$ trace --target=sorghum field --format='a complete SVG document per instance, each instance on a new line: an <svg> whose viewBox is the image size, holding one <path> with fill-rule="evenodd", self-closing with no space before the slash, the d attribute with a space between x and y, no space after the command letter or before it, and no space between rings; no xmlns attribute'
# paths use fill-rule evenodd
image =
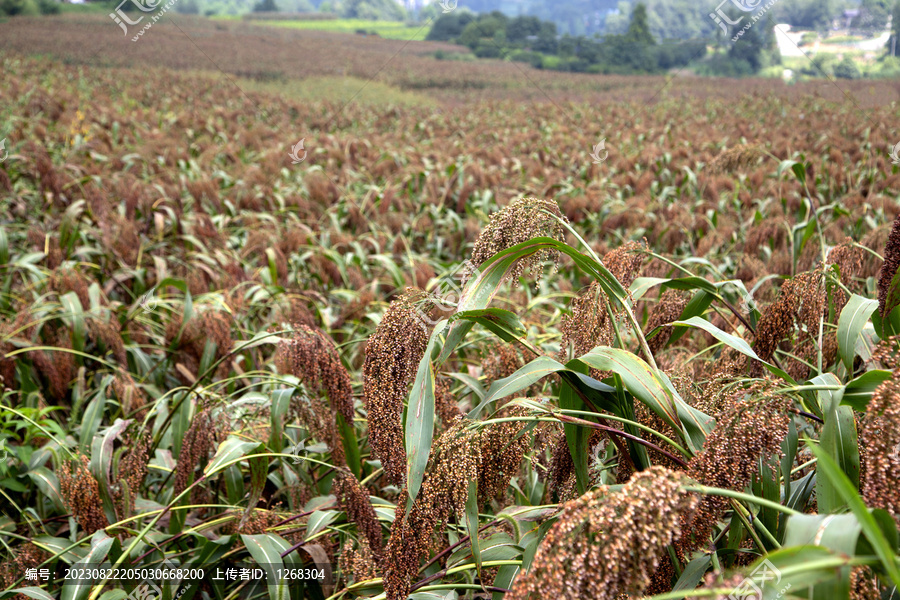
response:
<svg viewBox="0 0 900 600"><path fill-rule="evenodd" d="M446 44L386 40L177 17L178 25L161 22L134 44L106 16L68 16L0 22L0 391L0 543L3 597L63 600L381 599L898 598L900 498L900 168L888 153L899 140L900 85L892 81L784 83L774 80L591 76L544 72L513 63L437 61L431 55Z"/></svg>

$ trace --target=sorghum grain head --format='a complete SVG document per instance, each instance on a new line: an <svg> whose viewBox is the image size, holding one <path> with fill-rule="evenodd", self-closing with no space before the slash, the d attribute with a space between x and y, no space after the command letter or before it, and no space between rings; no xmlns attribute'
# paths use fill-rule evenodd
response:
<svg viewBox="0 0 900 600"><path fill-rule="evenodd" d="M900 525L900 489L897 485L897 474L900 470L900 369L893 371L893 377L877 387L869 403L860 428L860 441L865 447L864 465L862 470L864 475L861 487L862 495L868 506L886 509Z"/></svg>
<svg viewBox="0 0 900 600"><path fill-rule="evenodd" d="M218 425L211 415L211 409L207 408L198 411L194 417L189 428L185 433L177 463L174 479L174 495L176 496L185 490L191 482L196 468L205 464L211 451L215 449L219 438Z"/></svg>
<svg viewBox="0 0 900 600"><path fill-rule="evenodd" d="M491 216L489 224L485 227L475 243L471 260L475 266L479 267L496 253L536 237L543 236L564 240L564 228L551 214L559 218L564 219L557 203L551 200L528 197L514 200L501 210ZM508 277L515 281L529 268L532 275L538 275L542 263L552 258L558 261L558 253L548 250L542 250L515 264Z"/></svg>
<svg viewBox="0 0 900 600"><path fill-rule="evenodd" d="M732 392L725 411L719 415L715 429L707 436L702 449L688 464L687 474L704 485L742 491L758 471L760 458L767 460L780 455L781 444L788 431L792 401L789 396L776 394L770 390L777 386L773 380L751 385L749 389L739 389ZM726 510L729 504L726 498L711 495L704 498L699 509L685 529L691 532L694 540L685 540L685 547L691 550L705 544L712 528Z"/></svg>
<svg viewBox="0 0 900 600"><path fill-rule="evenodd" d="M889 312L900 303L900 285L892 286L900 267L900 215L898 215L894 222L884 250L884 260L878 278L878 291L879 309L882 316L886 317Z"/></svg>
<svg viewBox="0 0 900 600"><path fill-rule="evenodd" d="M561 514L539 547L530 571L516 579L508 600L542 600L548 598L575 600L585 598L612 600L625 593L632 597L640 596L650 583L653 574L666 554L666 547L681 537L680 522L692 513L699 500L693 495L682 491L683 476L659 467L652 467L634 475L619 493L609 493L605 487L598 488L563 505Z"/></svg>
<svg viewBox="0 0 900 600"><path fill-rule="evenodd" d="M627 290L639 273L645 256L640 252L646 247L646 239L642 243L633 241L629 241L609 252L603 258L602 263L616 278L626 290Z"/></svg>
<svg viewBox="0 0 900 600"><path fill-rule="evenodd" d="M507 486L512 476L516 473L526 451L532 444L531 435L517 435L525 428L522 422L490 423L475 430L463 419L459 419L433 445L427 470L419 493L407 518L402 518L400 507L405 507L408 500L407 490L403 491L398 502L398 515L393 524L385 552L384 577L387 600L404 600L408 597L412 578L418 571L420 559L428 552L434 531L446 525L452 514L463 515L470 481L478 481L478 495L481 500L492 496L499 490Z"/></svg>
<svg viewBox="0 0 900 600"><path fill-rule="evenodd" d="M405 479L406 458L401 420L404 401L426 347L427 336L415 308L415 292L409 291L392 302L366 346L366 357L363 369L364 377L364 394L371 445L375 453L380 459L389 479L396 484L401 484Z"/></svg>
<svg viewBox="0 0 900 600"><path fill-rule="evenodd" d="M590 286L578 296L572 300L570 305L571 315L564 316L560 325L560 329L563 335L562 346L565 349L572 346L575 356L581 356L597 346L608 346L612 344L613 338L613 326L604 302L604 293L597 282L592 282Z"/></svg>
<svg viewBox="0 0 900 600"><path fill-rule="evenodd" d="M755 144L742 144L734 147L723 152L712 161L707 168L707 172L712 175L728 172L729 173L745 169L757 163L760 158L766 155L760 146Z"/></svg>
<svg viewBox="0 0 900 600"><path fill-rule="evenodd" d="M289 372L303 381L308 389L314 393L325 391L333 409L341 414L347 423L353 423L353 399L349 376L331 340L323 332L299 323L291 340L279 343L276 360L279 370Z"/></svg>
<svg viewBox="0 0 900 600"><path fill-rule="evenodd" d="M148 472L148 458L149 450L152 445L152 437L148 434L143 434L136 438L129 433L128 442L132 447L123 455L118 464L118 480L127 484L128 494L124 494L124 488L119 484L114 495L122 509L122 514L134 514L136 498L144 479Z"/></svg>
<svg viewBox="0 0 900 600"><path fill-rule="evenodd" d="M59 471L60 491L68 506L74 515L77 522L87 535L91 535L95 532L108 526L109 522L103 511L98 482L90 472L88 468L89 460L86 456L79 456L76 460L71 462L64 460Z"/></svg>
<svg viewBox="0 0 900 600"><path fill-rule="evenodd" d="M337 470L332 490L341 506L347 513L349 519L356 524L359 532L366 541L366 545L377 561L381 558L383 545L381 526L369 498L369 494L360 484L354 475L348 469L342 468Z"/></svg>
<svg viewBox="0 0 900 600"><path fill-rule="evenodd" d="M645 329L645 335L657 327L663 327L656 335L648 340L648 345L654 356L666 346L672 334L672 328L669 324L679 319L689 300L688 295L678 290L667 290L662 295L652 311Z"/></svg>

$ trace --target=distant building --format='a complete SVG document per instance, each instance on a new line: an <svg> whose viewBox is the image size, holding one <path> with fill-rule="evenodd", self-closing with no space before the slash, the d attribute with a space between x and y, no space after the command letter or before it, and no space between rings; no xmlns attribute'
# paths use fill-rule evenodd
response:
<svg viewBox="0 0 900 600"><path fill-rule="evenodd" d="M861 9L845 9L843 13L841 18L835 20L834 29L845 28L850 28L852 22L860 15Z"/></svg>

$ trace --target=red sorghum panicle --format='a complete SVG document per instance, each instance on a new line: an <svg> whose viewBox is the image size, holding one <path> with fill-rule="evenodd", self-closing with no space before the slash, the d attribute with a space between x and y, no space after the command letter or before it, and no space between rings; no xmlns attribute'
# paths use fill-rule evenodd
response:
<svg viewBox="0 0 900 600"><path fill-rule="evenodd" d="M884 250L884 260L878 278L878 291L879 309L883 317L900 302L900 285L891 292L891 285L900 267L900 215L899 213L894 222Z"/></svg>
<svg viewBox="0 0 900 600"><path fill-rule="evenodd" d="M451 389L451 380L446 377L441 377L436 381L435 388L435 411L439 416L442 424L446 428L453 424L463 414L457 405Z"/></svg>
<svg viewBox="0 0 900 600"><path fill-rule="evenodd" d="M366 540L368 548L376 560L380 562L383 546L382 529L369 498L369 494L360 484L354 475L347 469L337 469L337 474L334 480L332 492L337 498L340 505L347 513L348 519L356 524L360 535Z"/></svg>
<svg viewBox="0 0 900 600"><path fill-rule="evenodd" d="M114 494L123 514L134 515L135 505L135 500L148 472L148 458L149 450L152 445L152 438L148 433L134 439L131 435L129 442L131 447L121 458L118 465L118 481L127 483L127 496L122 486L118 485Z"/></svg>
<svg viewBox="0 0 900 600"><path fill-rule="evenodd" d="M900 369L893 371L893 377L877 387L868 405L865 418L861 422L859 437L861 444L865 446L863 461L861 488L862 495L868 506L882 508L890 513L900 525L900 488L897 484L900 470Z"/></svg>
<svg viewBox="0 0 900 600"><path fill-rule="evenodd" d="M60 492L79 525L87 535L91 535L95 532L108 526L109 522L103 511L98 482L90 472L88 467L89 459L85 456L80 456L74 461L70 462L64 459L59 471Z"/></svg>
<svg viewBox="0 0 900 600"><path fill-rule="evenodd" d="M214 372L217 378L223 377L229 369L228 361L223 359L232 351L231 326L234 320L230 312L207 310L199 314L195 314L182 328L183 322L181 315L174 314L166 327L165 337L167 345L175 344L175 352L176 360L183 365L189 374L195 377L200 375L200 365L207 343L211 341L215 346L214 362L222 360ZM194 383L184 374L179 372L179 376L183 383Z"/></svg>
<svg viewBox="0 0 900 600"><path fill-rule="evenodd" d="M745 488L759 469L759 459L767 460L780 455L781 444L788 431L792 401L790 397L767 391L778 385L771 380L766 383L755 384L748 389L734 391L726 404L727 408L718 416L715 429L707 436L703 448L688 464L687 475L704 485L739 491ZM705 544L712 528L729 506L729 499L719 496L705 496L693 520L686 524L685 530L691 533L693 540L686 538L684 546L692 550Z"/></svg>
<svg viewBox="0 0 900 600"><path fill-rule="evenodd" d="M652 467L634 475L619 493L609 493L605 487L596 489L563 505L559 518L540 545L530 571L516 579L508 600L581 599L612 600L625 593L632 597L640 596L650 583L653 574L666 554L666 547L681 537L680 522L693 512L699 500L695 495L681 491L683 476L660 467Z"/></svg>
<svg viewBox="0 0 900 600"><path fill-rule="evenodd" d="M201 409L194 417L189 428L185 433L177 463L174 479L174 488L173 493L175 497L185 490L192 481L192 477L196 468L205 464L208 459L209 453L215 449L219 437L217 424L211 415L211 409Z"/></svg>
<svg viewBox="0 0 900 600"><path fill-rule="evenodd" d="M761 146L757 144L742 144L729 149L721 153L711 161L705 171L711 175L723 173L732 173L736 171L745 170L749 167L756 164L760 158L767 156Z"/></svg>
<svg viewBox="0 0 900 600"><path fill-rule="evenodd" d="M572 300L570 306L571 314L563 317L560 327L563 337L562 342L563 354L571 346L576 357L585 354L595 347L612 345L614 337L613 324L606 309L604 293L597 282L593 282L581 294Z"/></svg>
<svg viewBox="0 0 900 600"><path fill-rule="evenodd" d="M348 574L352 574L354 582L359 582L375 578L379 575L379 570L374 556L365 537L358 538L357 548L353 548L349 542L345 543L340 559L340 567L346 581L349 580Z"/></svg>
<svg viewBox="0 0 900 600"><path fill-rule="evenodd" d="M895 335L879 341L872 353L871 361L878 368L889 370L894 370L900 368L900 335Z"/></svg>
<svg viewBox="0 0 900 600"><path fill-rule="evenodd" d="M661 296L651 313L645 329L645 335L650 333L654 328L663 327L656 335L648 340L648 345L654 356L666 346L672 334L672 328L669 324L679 319L689 300L689 296L683 292L676 290L667 290Z"/></svg>
<svg viewBox="0 0 900 600"><path fill-rule="evenodd" d="M407 507L408 495L405 489L398 500L398 515L393 524L385 552L384 577L387 600L407 600L412 580L418 571L419 562L431 547L434 530L445 526L452 514L463 515L470 481L478 480L478 497L482 501L493 496L508 485L511 477L517 473L525 452L532 445L532 436L527 432L519 435L525 428L522 422L491 423L474 430L466 420L460 419L434 443L422 487L407 518L402 518L401 513Z"/></svg>
<svg viewBox="0 0 900 600"><path fill-rule="evenodd" d="M632 241L628 241L604 255L602 262L605 267L612 273L625 289L627 290L639 273L645 256L640 252L645 249L646 239L643 243Z"/></svg>
<svg viewBox="0 0 900 600"><path fill-rule="evenodd" d="M389 306L375 332L370 338L366 346L366 359L364 365L364 395L371 445L376 455L380 460L387 476L395 484L402 484L405 478L406 462L402 423L403 404L427 345L427 334L416 311L414 304L415 292L408 291Z"/></svg>
<svg viewBox="0 0 900 600"><path fill-rule="evenodd" d="M353 423L353 399L349 376L331 340L323 332L299 323L291 340L279 344L276 362L280 371L289 372L300 379L311 393L319 393L323 391L327 394L333 409L341 414L347 423Z"/></svg>
<svg viewBox="0 0 900 600"><path fill-rule="evenodd" d="M496 253L536 237L551 237L561 241L564 239L564 229L558 220L551 215L564 219L556 201L529 197L514 200L501 210L491 216L489 224L482 231L475 244L472 254L471 261L475 267L479 267ZM516 263L507 276L515 281L528 269L534 277L539 274L543 262L552 259L558 262L558 253L550 250L542 250Z"/></svg>

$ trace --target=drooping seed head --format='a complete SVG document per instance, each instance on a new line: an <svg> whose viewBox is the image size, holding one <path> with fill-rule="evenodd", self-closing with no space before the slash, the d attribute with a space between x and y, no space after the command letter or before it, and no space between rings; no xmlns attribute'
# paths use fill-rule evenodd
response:
<svg viewBox="0 0 900 600"><path fill-rule="evenodd" d="M666 546L681 538L680 523L694 511L699 498L681 490L684 476L660 467L652 467L634 475L619 493L609 493L607 488L601 487L563 505L561 514L540 545L529 572L518 577L507 597L511 600L542 600L547 598L574 600L586 599L611 600L626 594L632 597L639 597L650 583L654 572L666 555Z"/></svg>
<svg viewBox="0 0 900 600"><path fill-rule="evenodd" d="M496 253L536 237L546 236L562 241L564 237L564 228L556 218L564 219L557 203L552 200L529 197L514 200L498 212L492 215L488 224L483 230L475 243L471 259L475 267L479 267ZM554 262L558 260L558 252L544 249L520 261L511 269L508 277L515 281L528 269L533 276L537 276L543 263L552 258Z"/></svg>
<svg viewBox="0 0 900 600"><path fill-rule="evenodd" d="M884 260L878 278L878 290L879 310L884 319L900 302L900 283L894 284L900 265L900 215L898 215L894 222L884 250Z"/></svg>
<svg viewBox="0 0 900 600"><path fill-rule="evenodd" d="M366 357L363 369L364 377L364 395L371 446L381 462L389 479L397 485L404 483L406 469L406 458L402 422L403 404L427 344L427 335L415 307L416 292L410 290L392 302L366 346Z"/></svg>

